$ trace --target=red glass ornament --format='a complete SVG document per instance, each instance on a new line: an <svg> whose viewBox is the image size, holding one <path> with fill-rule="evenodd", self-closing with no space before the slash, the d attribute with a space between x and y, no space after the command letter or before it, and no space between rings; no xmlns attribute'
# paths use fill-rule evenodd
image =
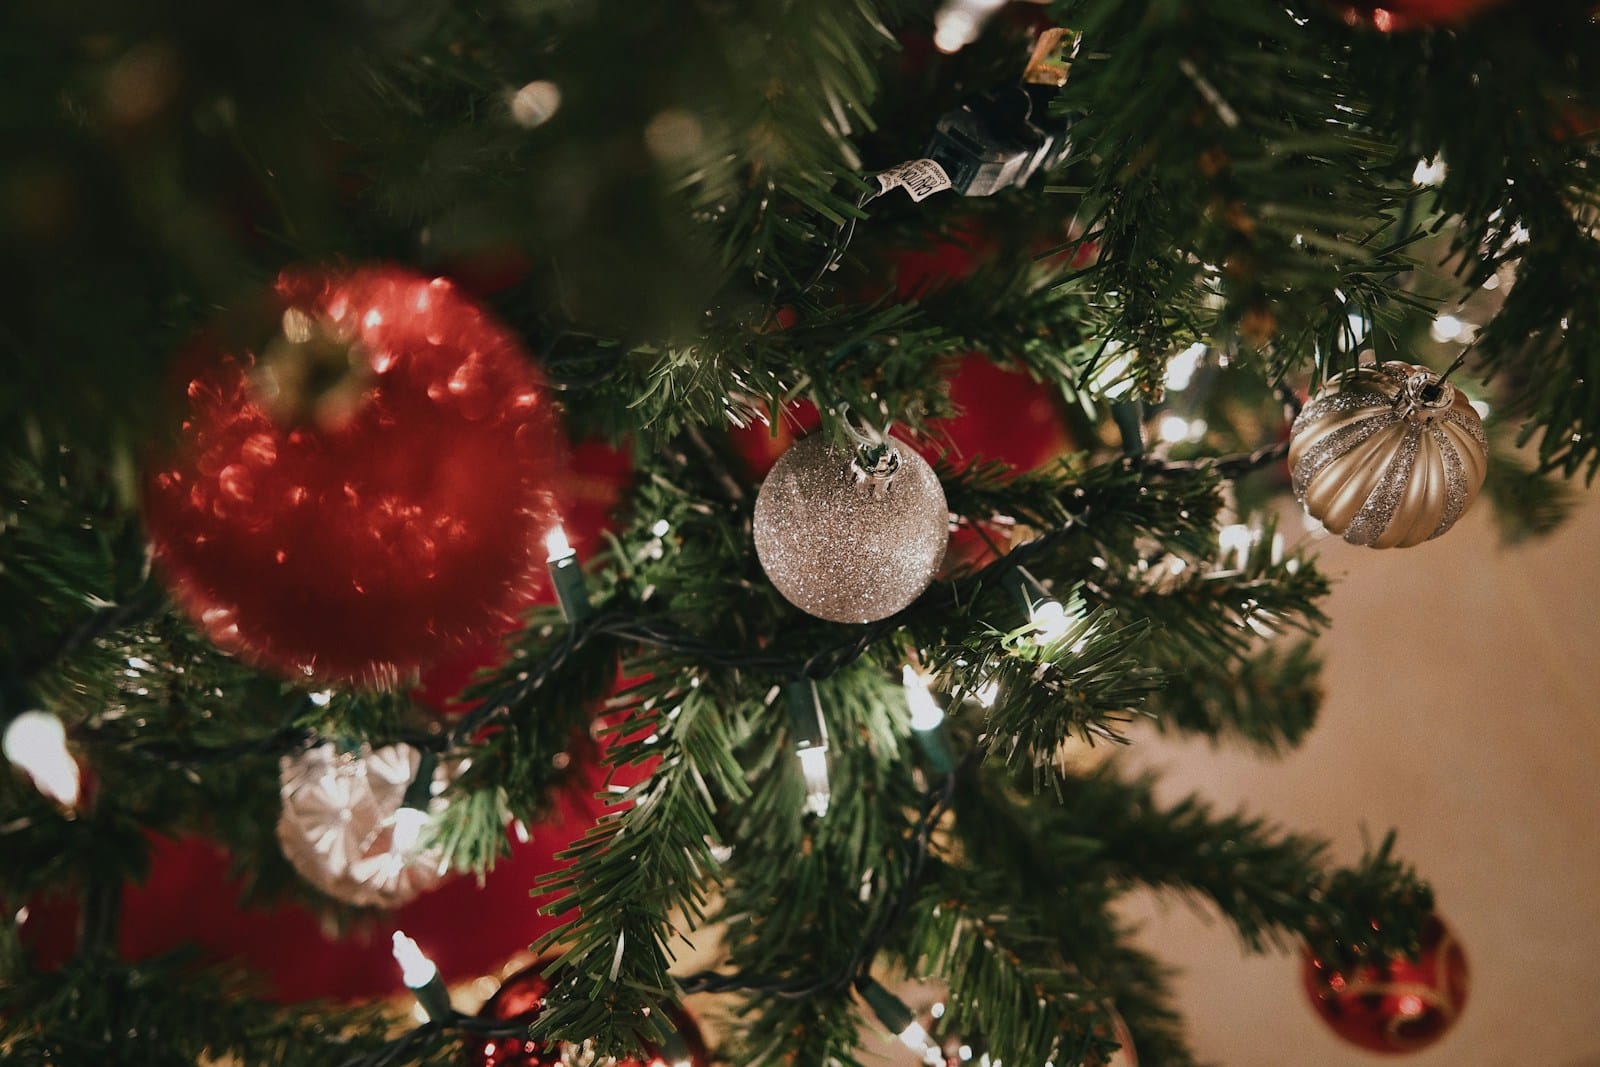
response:
<svg viewBox="0 0 1600 1067"><path fill-rule="evenodd" d="M480 1018L531 1023L543 1009L545 998L552 985L540 972L547 961L541 960L509 977L485 1004L479 1014ZM465 1062L476 1067L560 1067L559 1050L550 1049L521 1035L504 1037L486 1037L480 1043L469 1040L465 1047L467 1054Z"/></svg>
<svg viewBox="0 0 1600 1067"><path fill-rule="evenodd" d="M1384 32L1391 32L1459 24L1468 20L1481 11L1500 4L1504 0L1380 0L1376 2L1358 1L1339 4L1346 22L1352 25L1367 25Z"/></svg>
<svg viewBox="0 0 1600 1067"><path fill-rule="evenodd" d="M177 447L150 468L145 483L145 515L157 561L177 601L215 643L291 676L385 683L403 672L500 632L536 592L543 575L539 538L555 520L554 492L563 458L560 437L540 377L509 332L447 282L391 267L341 272L284 273L276 287L285 335L262 350L220 353L187 381L187 409Z"/></svg>
<svg viewBox="0 0 1600 1067"><path fill-rule="evenodd" d="M1453 1027L1466 1003L1469 980L1466 958L1457 938L1437 916L1427 922L1416 959L1393 959L1380 963L1359 965L1347 973L1336 970L1307 952L1302 972L1305 990L1320 1017L1342 1038L1359 1047L1379 1053L1405 1053L1418 1051L1434 1044Z"/></svg>
<svg viewBox="0 0 1600 1067"><path fill-rule="evenodd" d="M552 984L542 973L551 960L542 959L508 977L479 1013L479 1018L531 1024L542 1010ZM508 1037L489 1037L466 1045L466 1064L470 1067L569 1067L559 1048L553 1049L520 1035ZM683 1046L670 1061L663 1050L650 1049L646 1059L605 1060L606 1067L709 1067L710 1056L702 1036L692 1018L681 1010L673 1010L669 1017Z"/></svg>

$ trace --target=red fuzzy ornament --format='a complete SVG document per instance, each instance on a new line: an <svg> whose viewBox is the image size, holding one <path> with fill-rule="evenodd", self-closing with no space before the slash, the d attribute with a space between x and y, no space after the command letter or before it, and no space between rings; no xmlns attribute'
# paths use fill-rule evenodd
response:
<svg viewBox="0 0 1600 1067"><path fill-rule="evenodd" d="M488 1037L467 1042L465 1063L471 1067L568 1067L590 1061L518 1035L508 1037ZM551 961L544 958L513 974L483 1006L478 1018L531 1024L542 1010L552 984L542 973ZM669 1015L681 1048L669 1052L661 1049L649 1049L645 1059L604 1060L605 1067L709 1067L710 1055L694 1020L681 1010L674 1010Z"/></svg>
<svg viewBox="0 0 1600 1067"><path fill-rule="evenodd" d="M1419 1051L1437 1042L1456 1023L1467 999L1469 974L1464 952L1452 932L1435 916L1425 926L1418 955L1413 959L1394 959L1374 964L1362 964L1345 973L1307 953L1302 972L1305 989L1319 1016L1342 1038L1359 1047L1379 1053L1405 1053Z"/></svg>
<svg viewBox="0 0 1600 1067"><path fill-rule="evenodd" d="M212 359L187 382L188 408L177 448L153 466L144 483L146 520L158 562L178 602L216 644L289 675L381 683L476 640L495 635L530 601L542 577L541 535L555 521L553 493L562 460L561 440L541 380L511 334L447 282L393 267L352 271L285 273L276 286L284 334L255 352L227 352Z"/></svg>
<svg viewBox="0 0 1600 1067"><path fill-rule="evenodd" d="M1376 2L1358 1L1339 4L1346 22L1352 25L1365 25L1386 32L1453 25L1465 22L1481 11L1500 4L1504 0L1380 0Z"/></svg>

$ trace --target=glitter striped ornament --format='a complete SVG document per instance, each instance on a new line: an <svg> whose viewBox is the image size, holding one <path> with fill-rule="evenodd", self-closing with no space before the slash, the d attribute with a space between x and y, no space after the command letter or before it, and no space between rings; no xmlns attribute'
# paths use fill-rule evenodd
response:
<svg viewBox="0 0 1600 1067"><path fill-rule="evenodd" d="M1378 548L1409 547L1442 535L1472 504L1483 483L1487 467L1487 442L1480 418L1464 394L1429 368L1396 361L1362 366L1333 377L1293 422L1288 459L1295 493L1310 515L1352 544Z"/></svg>

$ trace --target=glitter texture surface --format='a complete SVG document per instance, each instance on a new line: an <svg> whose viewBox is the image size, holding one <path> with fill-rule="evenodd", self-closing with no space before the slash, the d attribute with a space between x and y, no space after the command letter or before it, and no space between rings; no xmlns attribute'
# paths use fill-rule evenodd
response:
<svg viewBox="0 0 1600 1067"><path fill-rule="evenodd" d="M349 904L390 908L401 906L442 880L439 853L427 849L417 850L396 839L396 818L421 761L419 751L405 744L343 752L331 742L280 759L282 808L276 832L284 855L305 880L329 896ZM453 772L442 763L434 774L434 793L448 784Z"/></svg>
<svg viewBox="0 0 1600 1067"><path fill-rule="evenodd" d="M1443 459L1443 468L1446 479L1446 502L1443 514L1430 538L1438 536L1450 528L1464 511L1469 499L1468 486L1461 458L1450 441L1449 436L1435 425L1431 431Z"/></svg>
<svg viewBox="0 0 1600 1067"><path fill-rule="evenodd" d="M928 463L900 443L899 471L886 483L859 479L850 452L832 445L824 435L815 434L796 443L773 468L759 491L754 514L754 538L759 559L770 580L786 599L808 613L831 621L861 623L884 618L906 607L929 585L942 562L948 540L949 514L943 490Z"/></svg>
<svg viewBox="0 0 1600 1067"><path fill-rule="evenodd" d="M1466 414L1457 408L1450 408L1443 414L1442 421L1461 427L1475 441L1478 446L1486 451L1488 447L1487 438L1480 419L1477 415L1476 411L1469 408L1470 414Z"/></svg>
<svg viewBox="0 0 1600 1067"><path fill-rule="evenodd" d="M1377 367L1368 365L1335 377L1308 403L1292 426L1289 456L1295 493L1313 517L1351 543L1380 548L1411 546L1441 535L1468 509L1481 487L1487 470L1487 443L1479 416L1463 392L1446 383L1431 403L1423 398L1425 389L1439 378L1427 367L1392 361Z"/></svg>
<svg viewBox="0 0 1600 1067"><path fill-rule="evenodd" d="M1319 395L1305 407L1297 418L1296 423L1311 423L1333 415L1341 415L1364 409L1384 409L1392 406L1391 400L1380 392L1348 390Z"/></svg>
<svg viewBox="0 0 1600 1067"><path fill-rule="evenodd" d="M1386 412L1358 422L1341 426L1307 446L1294 464L1292 478L1297 497L1303 501L1312 482L1328 465L1374 434L1393 424L1396 420Z"/></svg>
<svg viewBox="0 0 1600 1067"><path fill-rule="evenodd" d="M1408 428L1398 448L1384 457L1385 466L1381 478L1343 534L1349 543L1374 546L1389 528L1396 516L1397 509L1412 473L1419 448L1421 427L1414 425Z"/></svg>

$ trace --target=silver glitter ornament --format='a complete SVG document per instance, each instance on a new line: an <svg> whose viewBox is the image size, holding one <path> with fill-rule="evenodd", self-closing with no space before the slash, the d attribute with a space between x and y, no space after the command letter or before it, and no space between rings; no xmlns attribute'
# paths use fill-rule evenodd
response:
<svg viewBox="0 0 1600 1067"><path fill-rule="evenodd" d="M403 804L423 761L419 750L404 744L347 751L330 742L280 759L282 808L276 832L284 855L306 881L333 898L353 905L392 908L405 904L441 881L445 873L437 850L417 848L418 837L428 816L444 807L438 796L455 772L442 763L432 771L428 812Z"/></svg>
<svg viewBox="0 0 1600 1067"><path fill-rule="evenodd" d="M811 615L837 622L864 623L887 617L909 605L933 580L947 548L949 516L943 489L929 465L910 448L888 437L881 446L867 446L860 456L832 444L824 434L814 434L796 443L779 459L760 488L754 511L754 538L758 556L767 576L786 599Z"/></svg>
<svg viewBox="0 0 1600 1067"><path fill-rule="evenodd" d="M1379 548L1414 546L1445 533L1471 505L1482 485L1487 471L1487 443L1480 417L1463 394L1427 367L1397 362L1359 366L1332 379L1302 411L1293 424L1288 458L1296 495L1312 516L1351 543Z"/></svg>

